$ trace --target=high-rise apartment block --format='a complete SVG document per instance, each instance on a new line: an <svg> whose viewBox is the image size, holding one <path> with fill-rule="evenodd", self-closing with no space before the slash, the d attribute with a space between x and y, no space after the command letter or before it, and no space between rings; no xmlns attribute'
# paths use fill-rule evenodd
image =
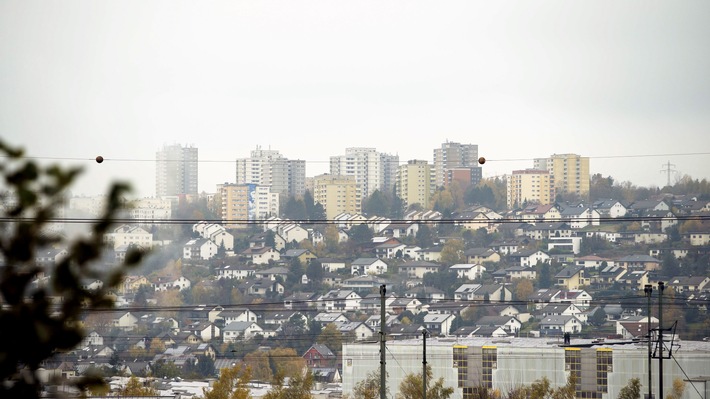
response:
<svg viewBox="0 0 710 399"><path fill-rule="evenodd" d="M281 194L299 196L304 194L305 190L305 177L306 173L304 160L290 160L286 158L277 150L265 150L258 146L255 150L251 151L250 158L237 159L236 164L236 184L255 184L259 186L267 186L271 188L271 192Z"/></svg>
<svg viewBox="0 0 710 399"><path fill-rule="evenodd" d="M164 145L162 149L156 153L156 197L169 197L186 195L191 196L196 196L198 192L198 149L193 146L188 146L184 147L178 144L173 145Z"/></svg>
<svg viewBox="0 0 710 399"><path fill-rule="evenodd" d="M233 184L225 183L218 186L217 190L220 194L221 202L221 214L223 225L227 228L246 228L251 223L273 216L278 216L279 208L279 194L271 191L270 187L266 186L260 186L253 184Z"/></svg>
<svg viewBox="0 0 710 399"><path fill-rule="evenodd" d="M338 215L342 213L356 214L361 212L361 204L362 198L359 185L357 183L354 176L344 176L324 174L314 177L314 190L313 195L314 199L314 203L320 203L324 208L327 220L332 220Z"/></svg>
<svg viewBox="0 0 710 399"><path fill-rule="evenodd" d="M464 167L462 168L451 168L446 170L444 185L448 186L455 182L458 184L461 189L465 191L469 186L477 186L480 182L482 178L482 167Z"/></svg>
<svg viewBox="0 0 710 399"><path fill-rule="evenodd" d="M574 193L584 197L589 196L590 184L590 179L589 158L574 154L554 154L548 158L538 158L534 160L533 168L540 170L547 170L553 178L556 192Z"/></svg>
<svg viewBox="0 0 710 399"><path fill-rule="evenodd" d="M337 176L353 176L360 189L363 198L369 197L375 190L388 191L393 189L396 179L397 169L399 165L399 159L398 155L391 155L377 152L375 148L367 148L358 147L354 148L346 148L345 155L330 157L330 175Z"/></svg>
<svg viewBox="0 0 710 399"><path fill-rule="evenodd" d="M435 183L437 187L443 186L447 186L447 181L451 181L448 177L448 171L456 169L471 169L471 176L478 176L478 180L474 180L472 184L479 184L481 173L480 166L478 166L478 145L472 144L463 144L447 141L441 145L441 148L435 148L433 154Z"/></svg>
<svg viewBox="0 0 710 399"><path fill-rule="evenodd" d="M428 209L431 199L431 195L434 188L432 171L432 167L427 161L421 160L410 160L405 164L399 166L396 188L397 195L404 203L406 207L415 204L420 204L423 208Z"/></svg>
<svg viewBox="0 0 710 399"><path fill-rule="evenodd" d="M555 198L555 194L554 183L550 174L547 170L526 169L513 171L512 175L508 176L507 183L507 204L510 209L521 206L525 203L535 203L545 205L553 203Z"/></svg>

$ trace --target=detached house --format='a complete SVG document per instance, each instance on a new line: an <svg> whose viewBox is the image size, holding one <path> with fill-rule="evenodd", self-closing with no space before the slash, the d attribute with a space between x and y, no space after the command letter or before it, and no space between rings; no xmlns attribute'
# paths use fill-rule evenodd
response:
<svg viewBox="0 0 710 399"><path fill-rule="evenodd" d="M376 258L358 258L351 263L351 274L360 276L373 274L378 275L387 272L388 265L380 259Z"/></svg>
<svg viewBox="0 0 710 399"><path fill-rule="evenodd" d="M426 329L431 333L435 333L439 335L448 336L456 316L452 314L426 314L424 317L423 323Z"/></svg>
<svg viewBox="0 0 710 399"><path fill-rule="evenodd" d="M165 291L173 289L184 290L190 288L191 283L186 277L181 276L179 277L159 277L153 280L151 284L155 291Z"/></svg>
<svg viewBox="0 0 710 399"><path fill-rule="evenodd" d="M332 290L319 298L317 308L322 311L350 311L359 310L362 297L353 291L337 290Z"/></svg>
<svg viewBox="0 0 710 399"><path fill-rule="evenodd" d="M411 278L422 278L427 273L434 273L439 271L442 265L434 263L425 261L409 261L403 263L399 265L399 273L407 276Z"/></svg>
<svg viewBox="0 0 710 399"><path fill-rule="evenodd" d="M201 238L199 239L193 239L188 241L183 248L183 259L190 260L209 260L216 256L219 248L215 243L207 239Z"/></svg>
<svg viewBox="0 0 710 399"><path fill-rule="evenodd" d="M484 248L472 248L464 251L464 257L466 255L467 263L482 264L489 262L492 263L497 263L501 261L501 256L496 252L490 249Z"/></svg>
<svg viewBox="0 0 710 399"><path fill-rule="evenodd" d="M530 267L535 266L539 262L545 263L549 263L551 258L546 252L540 250L532 249L527 250L522 250L512 254L510 256L511 261L523 267Z"/></svg>
<svg viewBox="0 0 710 399"><path fill-rule="evenodd" d="M547 316L540 321L539 326L541 334L546 335L562 335L565 333L571 333L573 334L581 332L582 328L582 322L573 315L561 315L557 316Z"/></svg>
<svg viewBox="0 0 710 399"><path fill-rule="evenodd" d="M480 277L486 271L486 267L479 264L456 264L449 267L449 271L456 272L458 278L462 278L470 280L474 280Z"/></svg>
<svg viewBox="0 0 710 399"><path fill-rule="evenodd" d="M336 355L325 345L316 343L311 346L304 354L302 357L305 359L307 367L312 368L318 368L331 367L335 366L337 359Z"/></svg>
<svg viewBox="0 0 710 399"><path fill-rule="evenodd" d="M243 339L249 339L263 332L263 330L256 322L232 322L224 327L222 330L223 338L223 343L231 343Z"/></svg>
<svg viewBox="0 0 710 399"><path fill-rule="evenodd" d="M588 286L590 283L589 278L585 278L585 268L581 266L567 266L555 275L556 285L563 287L568 290L577 290L583 286Z"/></svg>
<svg viewBox="0 0 710 399"><path fill-rule="evenodd" d="M270 260L271 261L276 261L280 260L280 253L271 247L263 247L259 248L248 248L240 254L250 260L253 264L260 265L268 264Z"/></svg>

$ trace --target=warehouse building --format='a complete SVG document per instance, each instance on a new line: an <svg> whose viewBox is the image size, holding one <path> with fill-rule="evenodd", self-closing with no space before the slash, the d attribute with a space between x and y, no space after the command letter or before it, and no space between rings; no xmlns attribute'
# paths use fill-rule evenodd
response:
<svg viewBox="0 0 710 399"><path fill-rule="evenodd" d="M501 393L502 397L517 387L526 386L545 377L556 387L564 386L570 373L577 373L577 398L602 399L614 399L631 378L639 378L642 384L642 394L647 394L648 368L648 342L630 342L623 344L585 340L572 340L570 345L563 345L562 339L528 338L498 339L481 337L455 340L430 338L426 341L427 364L432 367L434 378L444 377L445 386L455 387L453 399L471 399L477 387L483 386ZM675 379L687 381L683 399L710 399L710 342L684 341L673 345L672 358L664 360L664 397L671 391ZM422 339L387 342L386 365L390 398L397 399L399 385L405 374L422 372ZM379 367L379 343L345 344L343 348L343 393L351 393L354 385ZM658 359L652 359L653 397L658 399Z"/></svg>

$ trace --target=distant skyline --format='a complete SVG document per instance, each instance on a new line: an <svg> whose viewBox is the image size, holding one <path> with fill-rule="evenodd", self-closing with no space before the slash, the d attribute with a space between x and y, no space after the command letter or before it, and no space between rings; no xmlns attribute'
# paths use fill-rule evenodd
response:
<svg viewBox="0 0 710 399"><path fill-rule="evenodd" d="M32 157L85 159L60 162L83 165L86 170L73 192L90 195L104 193L109 180L129 180L141 197L155 194L155 153L165 144L192 144L199 148L199 191L214 192L216 184L235 181L235 159L247 157L257 145L278 150L287 158L305 160L307 176L327 172L329 156L343 154L346 147L374 147L380 152L399 155L401 163L416 158L432 162L433 150L446 140L479 145L479 155L490 160L483 167L484 178L532 167L532 159L565 152L591 157L590 171L644 186L665 186L664 164L670 161L679 173L698 178L710 178L710 23L710 3L705 1L598 2L526 1L497 2L475 1L430 2L232 1L65 1L7 0L0 2L0 136L10 144L24 146ZM608 156L691 153L704 155L602 158ZM101 164L91 161L100 154L107 160Z"/></svg>

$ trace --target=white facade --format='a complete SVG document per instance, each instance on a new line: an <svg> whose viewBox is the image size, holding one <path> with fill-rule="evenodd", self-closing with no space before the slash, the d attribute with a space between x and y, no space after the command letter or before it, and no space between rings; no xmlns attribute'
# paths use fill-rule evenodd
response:
<svg viewBox="0 0 710 399"><path fill-rule="evenodd" d="M153 235L142 228L128 225L122 225L104 237L105 242L113 244L113 248L116 249L122 246L129 246L133 245L145 249L151 249L153 242Z"/></svg>
<svg viewBox="0 0 710 399"><path fill-rule="evenodd" d="M237 159L236 164L236 184L253 184L270 187L271 191L278 194L295 195L302 195L305 191L305 184L306 176L304 160L290 160L286 158L277 150L265 150L258 146L255 150L251 151L250 158Z"/></svg>
<svg viewBox="0 0 710 399"><path fill-rule="evenodd" d="M456 264L449 267L449 270L456 272L459 278L465 278L469 280L474 280L478 278L486 271L486 267L476 264Z"/></svg>
<svg viewBox="0 0 710 399"><path fill-rule="evenodd" d="M396 173L398 166L398 156L379 153L373 148L354 147L346 149L345 155L330 157L330 175L354 176L356 183L361 190L362 198L367 198L376 190L384 191L392 188L396 178Z"/></svg>
<svg viewBox="0 0 710 399"><path fill-rule="evenodd" d="M161 150L156 153L156 197L165 197L185 195L197 196L198 192L198 149L193 146L183 146L177 144L173 145L165 145Z"/></svg>

